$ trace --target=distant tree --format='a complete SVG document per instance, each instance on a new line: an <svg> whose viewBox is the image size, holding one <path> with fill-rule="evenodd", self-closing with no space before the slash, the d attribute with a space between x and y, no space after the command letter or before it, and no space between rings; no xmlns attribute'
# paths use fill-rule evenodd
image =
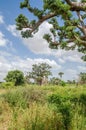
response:
<svg viewBox="0 0 86 130"><path fill-rule="evenodd" d="M67 83L70 84L76 84L76 80L67 80Z"/></svg>
<svg viewBox="0 0 86 130"><path fill-rule="evenodd" d="M85 72L81 72L79 75L79 82L83 84L86 84L86 73Z"/></svg>
<svg viewBox="0 0 86 130"><path fill-rule="evenodd" d="M46 63L41 63L39 64L34 64L32 68L32 72L29 72L29 77L34 79L34 80L37 84L42 85L42 83L45 77L47 79L50 74L51 76L51 70L50 72L51 66Z"/></svg>
<svg viewBox="0 0 86 130"><path fill-rule="evenodd" d="M72 83L75 84L76 84L76 80L73 80Z"/></svg>
<svg viewBox="0 0 86 130"><path fill-rule="evenodd" d="M60 77L61 79L64 73L63 72L59 72L58 74Z"/></svg>
<svg viewBox="0 0 86 130"><path fill-rule="evenodd" d="M82 58L84 60L86 60L86 0L45 0L41 1L42 5L43 8L33 7L30 0L25 0L19 4L21 9L26 8L29 12L30 13L35 16L34 20L31 20L26 17L22 14L19 15L16 19L16 25L18 30L21 30L21 33L22 37L26 38L33 37L33 34L37 32L38 32L39 26L45 21L49 22L52 26L50 30L51 34L46 34L44 35L44 39L49 43L49 47L52 49L57 49L59 48L67 50L72 50L76 49L84 54ZM53 35L53 39L52 37Z"/></svg>
<svg viewBox="0 0 86 130"><path fill-rule="evenodd" d="M54 77L50 79L50 84L57 85L59 85L61 81L59 78L55 77Z"/></svg>
<svg viewBox="0 0 86 130"><path fill-rule="evenodd" d="M23 72L19 70L12 70L14 71L9 71L5 79L6 82L13 82L15 86L23 84L24 82L25 81Z"/></svg>

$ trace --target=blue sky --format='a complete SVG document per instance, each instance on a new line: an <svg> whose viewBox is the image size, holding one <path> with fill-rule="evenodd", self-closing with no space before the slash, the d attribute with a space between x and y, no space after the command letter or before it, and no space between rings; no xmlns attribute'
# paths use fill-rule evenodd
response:
<svg viewBox="0 0 86 130"><path fill-rule="evenodd" d="M49 49L48 44L42 37L45 32L49 32L49 30L51 27L51 25L46 22L45 22L40 26L39 31L39 32L34 35L34 38L27 39L23 39L20 34L20 32L16 30L15 23L15 18L21 13L22 13L27 16L30 20L34 18L26 9L21 10L19 7L20 2L24 1L22 0L0 0L0 80L2 80L6 75L8 71L17 69L22 70L24 73L28 73L26 72L31 71L32 65L32 64L45 62L52 66L52 70L53 76L58 76L58 74L60 71L64 72L63 80L73 79L77 79L77 75L81 72L86 72L86 63L81 60L80 58L82 54L77 52L78 51L71 51L67 52L63 50L59 49L60 50L53 50ZM31 0L31 4L34 6L37 6L41 8L41 0Z"/></svg>

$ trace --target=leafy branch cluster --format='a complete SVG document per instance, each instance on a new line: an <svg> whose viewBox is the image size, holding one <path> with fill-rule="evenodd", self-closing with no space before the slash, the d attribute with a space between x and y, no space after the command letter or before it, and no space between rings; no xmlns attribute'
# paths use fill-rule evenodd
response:
<svg viewBox="0 0 86 130"><path fill-rule="evenodd" d="M50 22L48 23L52 24L52 28L50 30L51 33L49 34L45 34L43 38L46 39L49 44L49 47L52 49L58 49L59 47L63 49L69 50L73 50L76 49L80 52L84 53L84 55L81 59L86 60L86 22L85 24L86 18L86 0L80 0L82 1L75 0L77 1L65 0L43 0L43 8L41 9L39 9L30 5L30 0L23 0L25 1L20 3L20 9L27 8L27 10L35 16L37 17L36 19L31 21L22 14L19 15L16 19L16 25L18 30L21 30L21 33L24 38L34 37L33 36L33 34L37 32L40 25L45 21Z"/></svg>

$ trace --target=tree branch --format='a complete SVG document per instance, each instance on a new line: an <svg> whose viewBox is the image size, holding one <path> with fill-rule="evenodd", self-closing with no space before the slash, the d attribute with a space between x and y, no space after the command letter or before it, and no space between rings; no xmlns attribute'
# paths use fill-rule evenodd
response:
<svg viewBox="0 0 86 130"><path fill-rule="evenodd" d="M66 0L67 4L71 6L70 7L71 11L86 11L86 2L82 3L83 2L71 2L71 0Z"/></svg>
<svg viewBox="0 0 86 130"><path fill-rule="evenodd" d="M77 14L79 18L81 25L84 26L84 22L83 21L82 16L81 16L79 11L77 11Z"/></svg>
<svg viewBox="0 0 86 130"><path fill-rule="evenodd" d="M76 36L74 36L78 42L79 41L86 49L86 41L85 41L80 38Z"/></svg>
<svg viewBox="0 0 86 130"><path fill-rule="evenodd" d="M55 14L57 13L50 13L45 16L42 16L42 18L38 20L38 21L35 25L30 32L32 33L33 32L45 21L57 15Z"/></svg>
<svg viewBox="0 0 86 130"><path fill-rule="evenodd" d="M80 12L77 12L77 14L79 18L81 25L76 26L82 31L85 36L86 36L86 25L84 23L82 16L81 17Z"/></svg>

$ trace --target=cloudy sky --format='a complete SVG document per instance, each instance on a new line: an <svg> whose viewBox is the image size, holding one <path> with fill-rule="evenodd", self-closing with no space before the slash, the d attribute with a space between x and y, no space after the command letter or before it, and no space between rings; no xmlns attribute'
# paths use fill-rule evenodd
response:
<svg viewBox="0 0 86 130"><path fill-rule="evenodd" d="M25 73L28 73L26 72L31 71L32 65L36 63L40 63L45 62L52 66L52 70L53 76L55 76L57 77L59 72L64 72L63 80L70 80L77 79L77 75L81 72L86 72L86 63L81 60L80 58L82 55L83 54L76 52L78 51L71 51L67 52L63 50L53 50L49 49L48 44L42 37L45 32L49 32L49 30L51 27L51 25L46 22L43 23L40 27L38 33L37 32L34 36L34 38L24 39L21 37L20 32L17 31L15 25L15 18L21 13L29 17L30 21L31 20L34 18L26 9L21 10L19 7L19 3L23 1L24 0L0 0L0 80L1 82L6 75L8 71L17 69L21 70ZM40 7L41 7L41 0L33 0L31 1L34 6L36 5Z"/></svg>

